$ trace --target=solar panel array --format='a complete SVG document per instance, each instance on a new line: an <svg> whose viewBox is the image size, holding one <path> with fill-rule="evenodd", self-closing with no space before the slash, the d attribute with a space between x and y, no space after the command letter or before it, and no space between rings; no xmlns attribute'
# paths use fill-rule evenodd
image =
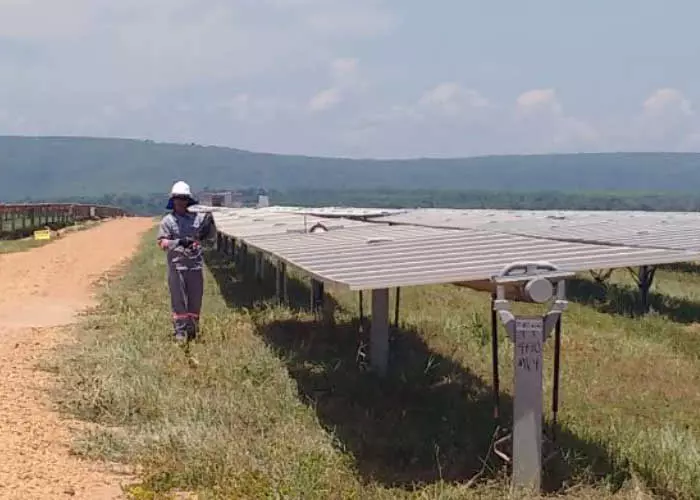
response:
<svg viewBox="0 0 700 500"><path fill-rule="evenodd" d="M475 229L564 241L610 245L700 251L700 213L612 212L540 211L456 210L426 209L410 211L377 219L388 223L446 228Z"/></svg>
<svg viewBox="0 0 700 500"><path fill-rule="evenodd" d="M435 210L375 211L368 209L307 209L278 207L260 209L216 209L214 214L218 230L225 235L244 242L251 248L299 268L320 280L342 284L354 290L367 290L393 287L488 280L505 266L518 261L549 261L567 271L580 271L673 263L700 260L700 218L695 214L654 214L595 212L544 212ZM321 223L325 231L313 234L307 231ZM356 218L373 220L366 223Z"/></svg>

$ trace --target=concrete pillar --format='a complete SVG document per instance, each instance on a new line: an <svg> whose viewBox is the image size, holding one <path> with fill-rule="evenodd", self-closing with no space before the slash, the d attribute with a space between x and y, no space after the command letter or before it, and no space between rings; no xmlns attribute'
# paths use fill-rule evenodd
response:
<svg viewBox="0 0 700 500"><path fill-rule="evenodd" d="M389 344L389 293L388 289L372 290L372 313L370 337L370 351L371 365L374 371L381 376L386 375L388 366Z"/></svg>
<svg viewBox="0 0 700 500"><path fill-rule="evenodd" d="M515 349L514 364L513 459L513 485L515 489L539 492L540 488L542 468L543 370L544 319L537 317L519 317L515 320L514 337Z"/></svg>

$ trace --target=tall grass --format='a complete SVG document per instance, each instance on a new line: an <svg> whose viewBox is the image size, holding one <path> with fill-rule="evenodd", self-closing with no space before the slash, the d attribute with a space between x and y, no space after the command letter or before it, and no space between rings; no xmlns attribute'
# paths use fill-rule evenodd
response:
<svg viewBox="0 0 700 500"><path fill-rule="evenodd" d="M291 305L283 308L273 305L269 288L242 277L226 259L210 253L202 340L191 348L199 366L188 364L185 353L171 342L163 256L148 242L122 279L108 283L100 308L88 316L78 332L79 340L54 360L63 384L58 398L65 411L100 426L76 440L76 451L88 457L114 460L137 465L143 482L134 492L192 491L204 498L502 498L508 494L507 472L489 450L493 435L488 297L480 293L448 285L403 290L401 324L392 334L390 374L381 380L366 369L367 332L357 321L357 296L342 290L329 290L335 313L332 324L317 321L304 310L309 294L300 280L290 282ZM659 274L659 291L671 290L676 295L662 295L669 309L641 319L616 309L614 296L571 289L575 301L564 320L562 402L557 442L562 454L546 466L546 491L576 498L640 498L652 494L668 498L700 498L700 459L698 449L700 393L700 349L692 321L681 322L693 312L673 310L674 304L693 308L700 279L683 271L666 271ZM501 335L502 410L509 416L512 345ZM551 344L547 347L546 392L551 392ZM625 290L629 283L617 274L615 284Z"/></svg>

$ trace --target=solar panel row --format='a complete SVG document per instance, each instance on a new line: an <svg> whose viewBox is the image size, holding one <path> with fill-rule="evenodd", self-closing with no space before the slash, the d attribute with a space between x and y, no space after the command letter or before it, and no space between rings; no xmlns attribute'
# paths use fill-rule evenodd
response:
<svg viewBox="0 0 700 500"><path fill-rule="evenodd" d="M550 213L546 212L418 210L377 214L369 210L343 209L288 209L281 206L267 209L218 209L215 213L216 226L223 235L245 242L248 247L303 270L318 280L339 283L355 290L369 290L393 287L488 280L510 263L522 261L549 261L563 270L572 272L676 263L700 260L700 217L696 214L652 214L589 212ZM323 225L324 232L309 234L309 229L318 224ZM369 219L373 222L356 221L354 217Z"/></svg>

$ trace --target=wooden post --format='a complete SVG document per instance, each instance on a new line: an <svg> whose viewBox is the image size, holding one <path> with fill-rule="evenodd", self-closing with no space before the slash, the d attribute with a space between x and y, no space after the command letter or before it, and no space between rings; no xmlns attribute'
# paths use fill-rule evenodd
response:
<svg viewBox="0 0 700 500"><path fill-rule="evenodd" d="M388 366L389 344L389 293L388 289L372 290L372 314L370 338L370 355L372 368L381 376L386 375Z"/></svg>

